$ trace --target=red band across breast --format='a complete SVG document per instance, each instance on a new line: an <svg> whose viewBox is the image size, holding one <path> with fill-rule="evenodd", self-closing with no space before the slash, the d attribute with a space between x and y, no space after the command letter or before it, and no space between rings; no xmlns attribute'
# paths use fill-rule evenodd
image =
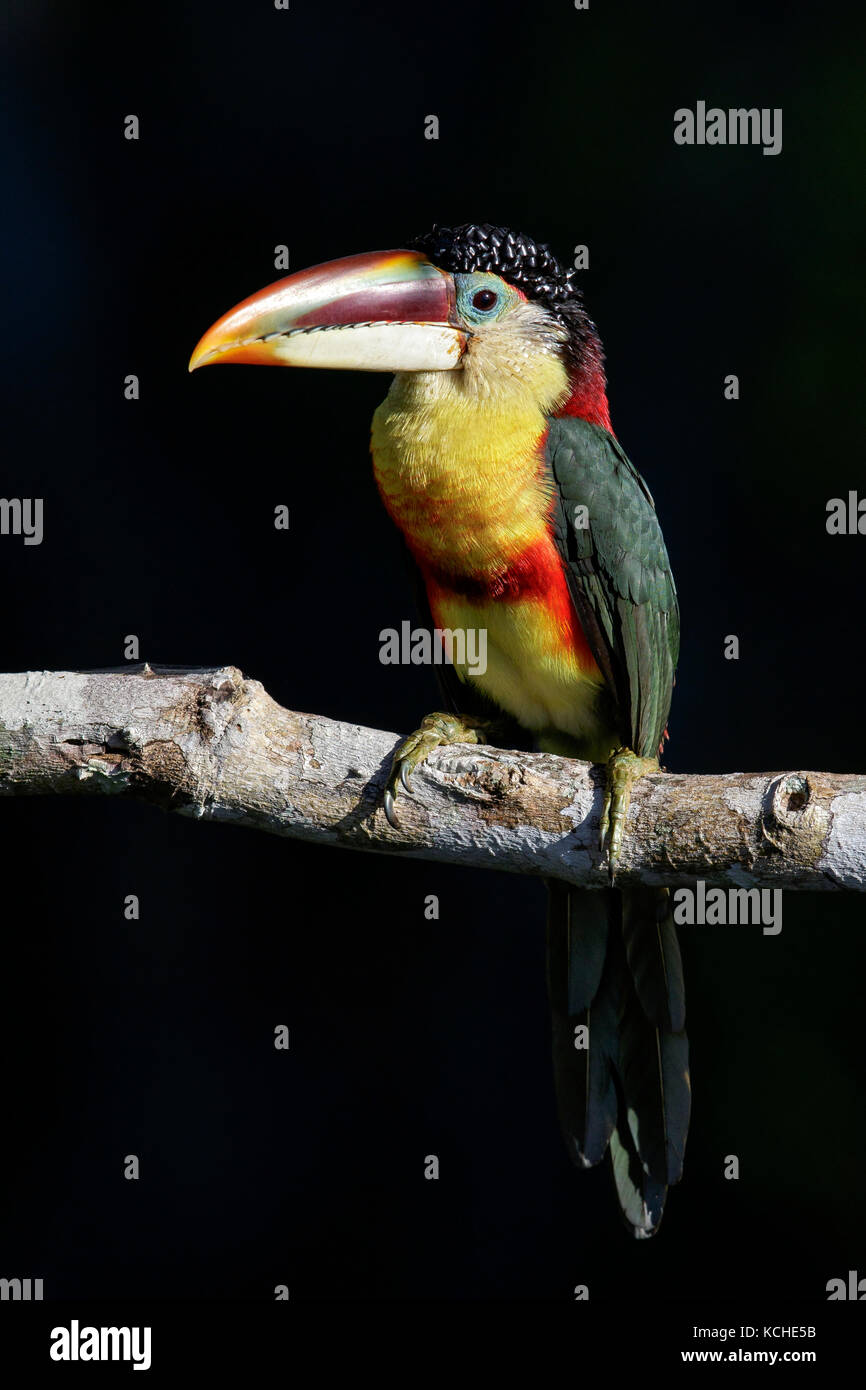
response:
<svg viewBox="0 0 866 1390"><path fill-rule="evenodd" d="M573 650L582 669L592 668L596 664L570 595L561 559L552 538L546 534L502 566L480 574L459 573L425 558L417 557L425 583L431 608L435 615L443 599L458 598L480 606L535 601L541 606L540 620L546 622L564 650Z"/></svg>

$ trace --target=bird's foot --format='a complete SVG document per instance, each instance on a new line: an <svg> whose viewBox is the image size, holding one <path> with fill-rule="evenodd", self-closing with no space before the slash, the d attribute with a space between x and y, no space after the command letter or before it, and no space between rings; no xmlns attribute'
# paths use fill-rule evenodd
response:
<svg viewBox="0 0 866 1390"><path fill-rule="evenodd" d="M599 848L603 851L607 847L609 879L613 883L622 844L633 784L642 777L660 771L658 759L638 757L630 748L620 748L610 755L606 770L606 789L600 824Z"/></svg>
<svg viewBox="0 0 866 1390"><path fill-rule="evenodd" d="M384 810L389 823L396 829L400 828L396 817L395 802L400 788L411 795L410 777L415 768L424 761L436 747L452 744L486 742L485 734L490 722L466 716L437 712L429 715L422 721L421 727L401 742L395 752L384 794Z"/></svg>

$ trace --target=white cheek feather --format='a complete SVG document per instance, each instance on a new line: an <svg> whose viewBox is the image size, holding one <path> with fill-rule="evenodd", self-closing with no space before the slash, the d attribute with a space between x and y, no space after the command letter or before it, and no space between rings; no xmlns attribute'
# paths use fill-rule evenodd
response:
<svg viewBox="0 0 866 1390"><path fill-rule="evenodd" d="M561 364L561 348L566 339L566 332L545 308L521 300L499 320L474 327L463 360L461 375L463 392L488 398L498 396L513 402L516 393L523 391L537 403L549 395L549 383L555 374L551 369ZM558 403L561 395L558 391L556 396L544 402L546 410Z"/></svg>

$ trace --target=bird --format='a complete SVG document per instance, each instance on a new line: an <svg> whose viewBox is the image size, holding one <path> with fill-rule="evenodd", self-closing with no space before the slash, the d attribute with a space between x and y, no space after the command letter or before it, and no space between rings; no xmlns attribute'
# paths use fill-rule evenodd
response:
<svg viewBox="0 0 866 1390"><path fill-rule="evenodd" d="M384 506L403 536L425 614L441 630L484 630L487 662L438 666L444 709L428 715L396 750L384 794L384 811L396 826L416 768L439 745L466 743L537 749L606 766L600 841L601 887L589 890L549 878L546 936L554 1079L559 1122L569 1156L580 1170L597 1165L608 1155L625 1228L638 1240L658 1232L669 1188L681 1179L691 1103L683 969L667 888L615 884L632 788L638 778L660 772L679 651L680 623L676 589L653 497L611 428L602 340L585 307L576 269L560 261L547 244L494 224L435 225L399 249L346 256L285 277L239 303L215 322L197 344L188 367L245 363L394 373L389 390L372 418L372 468Z"/></svg>

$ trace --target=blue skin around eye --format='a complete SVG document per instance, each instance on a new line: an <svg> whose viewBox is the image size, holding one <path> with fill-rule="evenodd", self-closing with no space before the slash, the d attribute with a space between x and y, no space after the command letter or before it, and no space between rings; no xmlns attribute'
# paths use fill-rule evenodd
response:
<svg viewBox="0 0 866 1390"><path fill-rule="evenodd" d="M508 303L506 288L500 278L492 274L475 272L455 275L457 291L457 305L460 315L466 320L473 323L480 323L496 319ZM496 302L487 309L480 309L473 305L472 300L479 290L492 290L497 296Z"/></svg>

